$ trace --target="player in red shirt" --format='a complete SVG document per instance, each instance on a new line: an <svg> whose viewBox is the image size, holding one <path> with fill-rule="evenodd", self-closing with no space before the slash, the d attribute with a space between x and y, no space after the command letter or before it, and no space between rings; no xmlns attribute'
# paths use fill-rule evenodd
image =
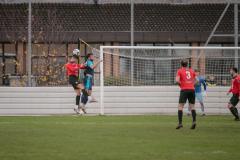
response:
<svg viewBox="0 0 240 160"><path fill-rule="evenodd" d="M84 113L84 109L80 107L79 103L80 103L81 90L82 91L84 91L84 87L82 83L78 80L79 69L85 69L85 68L84 64L78 64L77 62L79 57L77 56L79 55L74 54L71 58L69 62L66 64L65 65L66 71L67 69L67 74L69 78L69 84L71 84L73 86L74 90L76 93L76 107L74 107L74 110L78 115L80 112L81 109Z"/></svg>
<svg viewBox="0 0 240 160"><path fill-rule="evenodd" d="M183 127L182 123L183 109L184 106L187 100L188 100L190 109L191 109L193 121L191 128L191 129L195 129L196 125L196 112L194 107L195 103L195 87L194 87L196 80L195 72L190 68L188 68L188 60L182 60L181 63L182 68L178 69L176 77L176 81L179 85L181 90L180 93L178 109L178 118L179 122L177 127L175 128L178 129L179 129Z"/></svg>
<svg viewBox="0 0 240 160"><path fill-rule="evenodd" d="M239 101L240 87L240 75L238 75L238 71L237 68L234 67L230 69L230 73L232 77L232 83L231 87L228 92L227 94L233 93L232 94L232 96L228 104L228 107L231 113L235 116L235 120L238 121L239 121L239 117L237 107L236 109L236 105L237 105Z"/></svg>

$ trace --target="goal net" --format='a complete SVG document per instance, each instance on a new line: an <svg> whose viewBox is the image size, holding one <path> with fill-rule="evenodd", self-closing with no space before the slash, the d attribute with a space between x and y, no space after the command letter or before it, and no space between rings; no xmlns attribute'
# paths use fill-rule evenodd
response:
<svg viewBox="0 0 240 160"><path fill-rule="evenodd" d="M229 73L229 69L234 66L238 67L239 65L238 47L185 47L151 46L136 46L132 47L128 46L101 46L100 53L100 57L103 61L100 66L101 73L100 76L100 88L101 110L102 115L103 113L135 114L148 112L151 113L159 113L163 112L167 109L171 108L176 110L176 105L178 101L178 97L179 89L175 82L175 78L177 70L180 66L180 61L186 58L189 62L189 67L200 70L200 76L204 77L208 86L209 94L207 103L213 103L209 106L215 107L215 105L225 106L226 102L221 99L225 96L225 93L231 82L231 77ZM172 107L165 108L170 105Z"/></svg>

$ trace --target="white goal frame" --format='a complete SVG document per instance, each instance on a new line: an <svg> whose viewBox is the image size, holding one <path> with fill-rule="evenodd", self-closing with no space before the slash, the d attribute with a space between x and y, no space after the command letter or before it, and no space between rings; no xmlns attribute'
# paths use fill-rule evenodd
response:
<svg viewBox="0 0 240 160"><path fill-rule="evenodd" d="M151 50L155 49L159 49L176 50L174 49L183 50L219 50L235 50L235 53L238 53L238 52L240 49L240 47L208 47L200 46L196 47L188 46L190 47L174 46L100 46L100 60L103 60L104 56L104 53L108 53L103 51L105 50L103 49L132 49L136 50L141 49L151 49ZM104 70L103 62L104 61L101 61L100 66L100 115L104 115L104 75L103 68ZM239 58L237 54L234 55L236 59ZM131 70L133 70L132 68Z"/></svg>

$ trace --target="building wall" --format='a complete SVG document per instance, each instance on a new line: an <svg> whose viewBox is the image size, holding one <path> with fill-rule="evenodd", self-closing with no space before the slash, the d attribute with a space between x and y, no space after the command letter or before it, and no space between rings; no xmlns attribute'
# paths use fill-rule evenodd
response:
<svg viewBox="0 0 240 160"><path fill-rule="evenodd" d="M32 71L34 84L37 86L50 86L67 85L67 77L66 77L64 65L68 60L72 53L71 53L74 48L78 48L78 43L48 44L44 44L32 44ZM26 65L27 43L18 42L16 43L1 43L1 50L0 59L1 63L0 70L0 74L1 78L5 75L10 75L13 82L9 85L13 86L26 85L26 77L27 69ZM125 66L125 70L129 70L130 65L125 62L121 66L121 58L122 50L117 49L113 50L108 49L104 55L104 73L105 77L114 77L119 79L121 74L121 68ZM209 73L209 71L206 71L206 54L214 55L219 57L223 56L232 56L234 54L223 51L205 52L201 53L201 51L194 50L185 52L176 50L174 53L183 57L191 56L191 65L193 68L197 68L201 70L202 74ZM87 45L83 43L80 44L81 48L81 63L85 62L85 57L87 53L92 52L92 47L98 49L99 49L100 45L129 45L129 43L115 42L99 42L95 43L90 43ZM185 46L198 46L202 43L197 42L177 44L165 43L145 43L136 43L136 45L144 45L157 46L162 45ZM99 81L100 71L97 67L95 77L95 84L99 86ZM94 53L97 59L98 59L100 55L97 49ZM145 77L147 77L147 72L145 68L141 74L146 74ZM214 46L227 46L224 44L214 44ZM19 80L23 83L18 83ZM0 84L4 81L2 80ZM125 73L125 77L127 76Z"/></svg>

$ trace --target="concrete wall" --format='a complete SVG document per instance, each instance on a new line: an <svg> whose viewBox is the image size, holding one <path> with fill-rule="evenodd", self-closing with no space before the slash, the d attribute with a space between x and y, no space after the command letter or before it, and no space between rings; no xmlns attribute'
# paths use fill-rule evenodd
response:
<svg viewBox="0 0 240 160"><path fill-rule="evenodd" d="M31 88L25 87L0 87L0 115L37 115L60 114L74 114L73 109L75 102L75 95L71 87L35 87ZM105 87L105 97L104 110L105 114L176 114L177 110L177 105L179 93L179 90L177 86L152 86L146 87ZM226 95L227 87L213 87L208 89L208 93L205 100L206 104L206 114L224 114L230 112L226 109L226 105L229 99ZM88 105L87 110L89 114L100 114L100 108L99 103L92 103ZM94 96L99 100L100 91L97 86L94 90ZM198 111L200 108L199 103L196 106Z"/></svg>

